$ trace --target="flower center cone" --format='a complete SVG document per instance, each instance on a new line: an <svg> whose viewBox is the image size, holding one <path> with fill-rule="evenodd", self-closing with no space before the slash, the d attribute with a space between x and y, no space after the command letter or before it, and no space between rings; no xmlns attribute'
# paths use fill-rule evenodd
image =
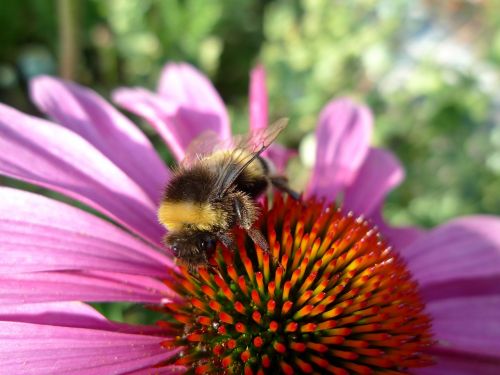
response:
<svg viewBox="0 0 500 375"><path fill-rule="evenodd" d="M159 322L173 338L162 343L166 347L185 347L174 363L187 366L195 373L261 374L276 373L294 374L307 373L368 374L374 373L395 374L407 373L412 368L430 365L432 361L423 351L434 342L430 333L430 318L425 314L416 283L399 256L367 222L316 200L294 201L275 194L271 209L268 202L264 203L263 213L257 226L268 240L270 247L269 254L255 245L243 230L235 231L239 251L234 253L219 245L214 257L214 267L200 267L196 275L181 266L181 274L167 284L185 298L185 303L163 305L165 319Z"/></svg>

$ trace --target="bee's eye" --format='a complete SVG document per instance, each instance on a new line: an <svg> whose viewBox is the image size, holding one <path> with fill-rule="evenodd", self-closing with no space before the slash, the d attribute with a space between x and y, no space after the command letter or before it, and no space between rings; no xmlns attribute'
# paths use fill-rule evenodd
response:
<svg viewBox="0 0 500 375"><path fill-rule="evenodd" d="M207 252L211 252L215 250L216 244L216 239L212 237L208 237L201 240L200 245L201 249Z"/></svg>
<svg viewBox="0 0 500 375"><path fill-rule="evenodd" d="M171 245L171 250L174 256L177 257L179 256L179 250L178 246L174 245L172 247Z"/></svg>

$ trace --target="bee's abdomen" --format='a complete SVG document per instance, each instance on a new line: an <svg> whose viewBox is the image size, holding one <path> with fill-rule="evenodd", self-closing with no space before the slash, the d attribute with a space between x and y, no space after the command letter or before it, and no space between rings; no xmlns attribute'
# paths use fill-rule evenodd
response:
<svg viewBox="0 0 500 375"><path fill-rule="evenodd" d="M185 170L180 173L176 173L166 188L164 199L172 201L183 201L204 202L208 201L212 192L210 188L213 185L215 178L214 174L209 170L201 166L197 166L196 168Z"/></svg>

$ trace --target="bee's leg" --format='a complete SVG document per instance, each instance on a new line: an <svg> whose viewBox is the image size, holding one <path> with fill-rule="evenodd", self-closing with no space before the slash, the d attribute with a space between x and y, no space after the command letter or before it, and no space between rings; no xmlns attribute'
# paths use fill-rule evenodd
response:
<svg viewBox="0 0 500 375"><path fill-rule="evenodd" d="M256 219L257 211L252 203L249 203L246 205L240 200L245 198L236 196L234 199L234 206L236 214L238 224L245 230L252 240L253 242L267 252L269 251L269 245L265 238L259 230L252 227L252 225ZM248 208L252 207L252 209Z"/></svg>
<svg viewBox="0 0 500 375"><path fill-rule="evenodd" d="M254 243L258 245L265 252L269 252L270 248L268 243L267 241L259 230L252 227L248 228L244 228Z"/></svg>
<svg viewBox="0 0 500 375"><path fill-rule="evenodd" d="M218 234L217 232L217 237L227 249L234 252L237 248L236 244L233 237L231 233L225 232L219 232Z"/></svg>
<svg viewBox="0 0 500 375"><path fill-rule="evenodd" d="M208 269L214 274L216 274L222 278L223 278L223 276L220 272L220 271L218 267L211 264L209 264L207 265L207 269Z"/></svg>
<svg viewBox="0 0 500 375"><path fill-rule="evenodd" d="M193 263L187 263L186 266L187 264L188 271L191 275L198 276L198 265Z"/></svg>
<svg viewBox="0 0 500 375"><path fill-rule="evenodd" d="M280 190L285 192L291 197L295 200L299 200L300 198L300 194L289 187L287 178L283 176L279 176L278 175L274 176L270 176L270 180L273 186L274 186Z"/></svg>

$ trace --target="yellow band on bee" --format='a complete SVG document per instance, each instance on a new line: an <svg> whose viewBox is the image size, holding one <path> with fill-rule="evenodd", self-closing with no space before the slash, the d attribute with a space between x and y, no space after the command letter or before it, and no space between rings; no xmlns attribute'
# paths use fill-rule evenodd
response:
<svg viewBox="0 0 500 375"><path fill-rule="evenodd" d="M239 165L243 165L244 162L252 157L252 153L246 150L242 149L236 149L232 150L227 150L217 151L205 157L202 162L209 166L216 167L220 167L221 163L223 163L226 158L230 157L233 162ZM246 166L244 173L253 178L258 177L262 177L265 173L264 169L260 161L254 159L250 164Z"/></svg>
<svg viewBox="0 0 500 375"><path fill-rule="evenodd" d="M161 203L158 212L158 219L169 231L176 231L182 229L183 226L188 225L196 226L200 230L210 230L218 221L218 215L216 210L207 203L183 202L170 202L166 201Z"/></svg>

